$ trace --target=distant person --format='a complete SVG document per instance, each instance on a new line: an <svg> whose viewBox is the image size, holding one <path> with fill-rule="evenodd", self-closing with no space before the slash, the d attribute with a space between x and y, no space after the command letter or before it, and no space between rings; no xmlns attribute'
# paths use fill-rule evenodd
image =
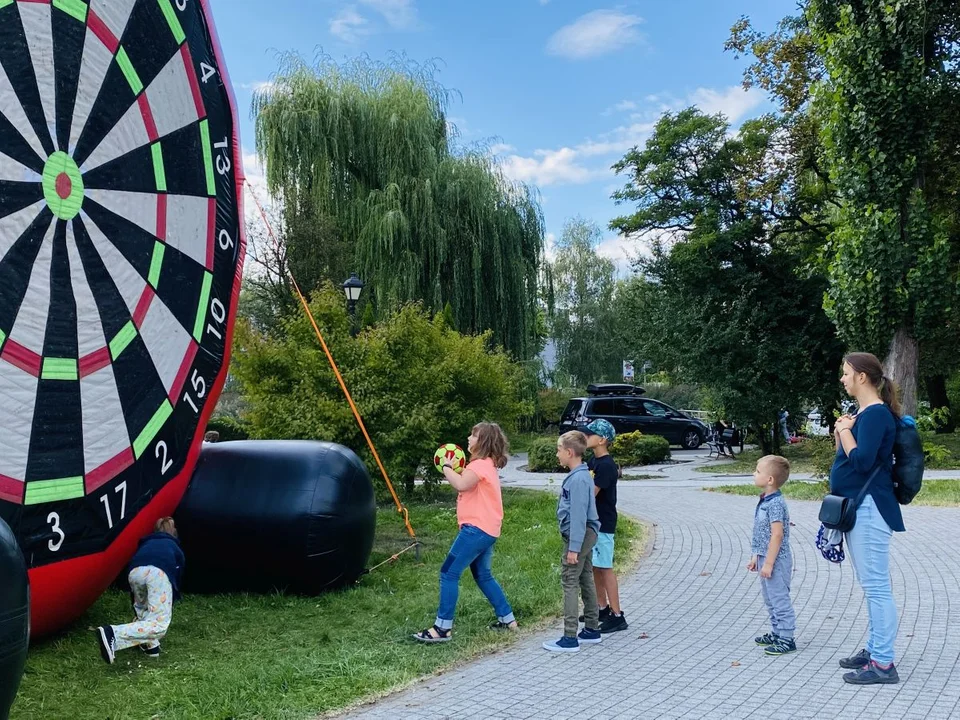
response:
<svg viewBox="0 0 960 720"><path fill-rule="evenodd" d="M768 455L758 460L754 474L754 482L763 492L755 510L751 549L752 557L746 568L751 572L759 571L762 595L771 622L771 632L755 638L756 644L765 647L765 654L779 656L796 651L795 637L796 617L790 595L793 562L789 543L790 533L790 517L781 489L789 478L790 463L782 456Z"/></svg>
<svg viewBox="0 0 960 720"><path fill-rule="evenodd" d="M579 651L581 642L589 644L601 642L598 604L592 564L592 551L597 542L600 524L595 501L593 478L582 459L587 447L587 439L581 431L569 431L560 436L558 441L557 458L560 465L570 470L562 485L557 514L560 532L565 544L564 552L561 559L561 577L564 599L564 634L559 640L542 643L547 651L570 653ZM579 603L581 599L584 607L584 629L578 634Z"/></svg>
<svg viewBox="0 0 960 720"><path fill-rule="evenodd" d="M874 355L860 352L847 355L844 359L841 381L845 390L857 403L859 410L854 416L844 415L836 421L834 432L837 451L830 475L831 493L855 500L868 483L867 490L857 510L855 526L846 535L846 542L859 582L865 595L869 621L867 646L853 656L840 660L841 667L855 671L843 675L844 682L858 685L899 683L899 677L894 661L894 647L898 626L897 610L891 587L889 560L892 533L905 531L901 510L895 495L892 473L894 444L897 420L901 413L896 387L884 374L882 365Z"/></svg>
<svg viewBox="0 0 960 720"><path fill-rule="evenodd" d="M616 437L615 429L608 421L598 418L582 429L587 438L587 445L593 452L594 457L588 463L593 479L596 508L600 524L597 542L593 549L592 562L599 610L600 630L602 634L625 630L629 627L620 604L618 580L613 568L615 537L618 516L617 509L617 487L619 469L609 450Z"/></svg>
<svg viewBox="0 0 960 720"><path fill-rule="evenodd" d="M457 602L461 575L469 567L476 583L493 608L497 618L490 628L498 630L516 630L518 626L511 607L501 587L492 574L491 566L494 546L500 534L504 515L498 469L505 467L508 460L508 440L498 424L483 422L474 426L467 442L471 460L461 473L457 473L449 461L443 465L444 478L458 492L457 507L458 533L440 570L440 598L434 625L413 635L414 640L430 644L450 641Z"/></svg>
<svg viewBox="0 0 960 720"><path fill-rule="evenodd" d="M113 664L117 652L138 645L148 657L160 657L160 641L166 634L172 618L173 603L180 598L179 588L185 560L184 554L180 546L173 518L166 517L157 520L153 533L141 539L137 551L129 565L128 577L136 620L128 624L100 626L96 630L101 653L105 662Z"/></svg>
<svg viewBox="0 0 960 720"><path fill-rule="evenodd" d="M791 443L791 436L788 427L789 412L784 408L779 415L779 425L784 439L787 443Z"/></svg>
<svg viewBox="0 0 960 720"><path fill-rule="evenodd" d="M219 442L220 436L219 431L207 431L204 436L203 442L208 444L215 443Z"/></svg>

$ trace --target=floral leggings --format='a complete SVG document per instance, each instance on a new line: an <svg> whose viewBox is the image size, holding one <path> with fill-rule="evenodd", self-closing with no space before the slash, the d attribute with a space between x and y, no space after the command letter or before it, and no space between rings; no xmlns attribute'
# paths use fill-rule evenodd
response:
<svg viewBox="0 0 960 720"><path fill-rule="evenodd" d="M159 647L159 640L164 637L171 621L173 598L173 590L170 582L164 571L152 566L141 566L130 571L128 578L133 597L134 609L137 619L132 623L112 626L116 641L116 651L140 645L150 648Z"/></svg>

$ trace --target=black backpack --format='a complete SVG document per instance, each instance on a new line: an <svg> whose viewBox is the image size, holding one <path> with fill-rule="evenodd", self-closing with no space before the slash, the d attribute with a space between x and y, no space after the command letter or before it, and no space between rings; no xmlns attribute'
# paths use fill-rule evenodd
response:
<svg viewBox="0 0 960 720"><path fill-rule="evenodd" d="M902 505L906 505L911 502L921 489L924 469L924 456L922 440L912 417L905 416L897 420L896 432L893 451L894 459L893 473L894 491L897 501Z"/></svg>

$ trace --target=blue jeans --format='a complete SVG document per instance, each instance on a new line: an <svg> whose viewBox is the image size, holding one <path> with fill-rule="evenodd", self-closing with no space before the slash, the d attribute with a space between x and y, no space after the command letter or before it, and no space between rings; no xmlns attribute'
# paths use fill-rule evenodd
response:
<svg viewBox="0 0 960 720"><path fill-rule="evenodd" d="M491 570L491 562L496 538L471 525L466 524L461 527L440 570L440 600L436 620L436 626L442 629L451 629L458 599L460 577L469 565L478 587L492 605L499 620L504 623L510 623L515 619L510 605L501 587L493 577Z"/></svg>
<svg viewBox="0 0 960 720"><path fill-rule="evenodd" d="M851 556L858 580L866 598L868 613L868 640L866 648L874 661L885 665L894 661L894 647L898 626L897 609L893 598L889 566L889 553L892 531L878 510L869 492L858 509L855 527L846 536L847 548Z"/></svg>

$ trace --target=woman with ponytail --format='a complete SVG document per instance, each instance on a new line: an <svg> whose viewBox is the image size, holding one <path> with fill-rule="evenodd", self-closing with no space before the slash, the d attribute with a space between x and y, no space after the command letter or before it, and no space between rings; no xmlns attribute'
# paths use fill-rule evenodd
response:
<svg viewBox="0 0 960 720"><path fill-rule="evenodd" d="M855 500L867 484L867 490L857 510L855 526L846 535L846 543L867 602L869 622L867 647L840 662L841 667L855 671L844 675L844 681L853 684L893 684L900 681L894 662L894 645L898 623L896 606L893 599L889 567L889 552L892 533L905 531L899 504L895 496L892 472L896 425L901 413L895 385L884 374L880 361L870 353L851 353L844 358L842 381L845 390L857 403L858 411L855 416L845 415L838 419L834 432L838 451L830 475L831 493Z"/></svg>

